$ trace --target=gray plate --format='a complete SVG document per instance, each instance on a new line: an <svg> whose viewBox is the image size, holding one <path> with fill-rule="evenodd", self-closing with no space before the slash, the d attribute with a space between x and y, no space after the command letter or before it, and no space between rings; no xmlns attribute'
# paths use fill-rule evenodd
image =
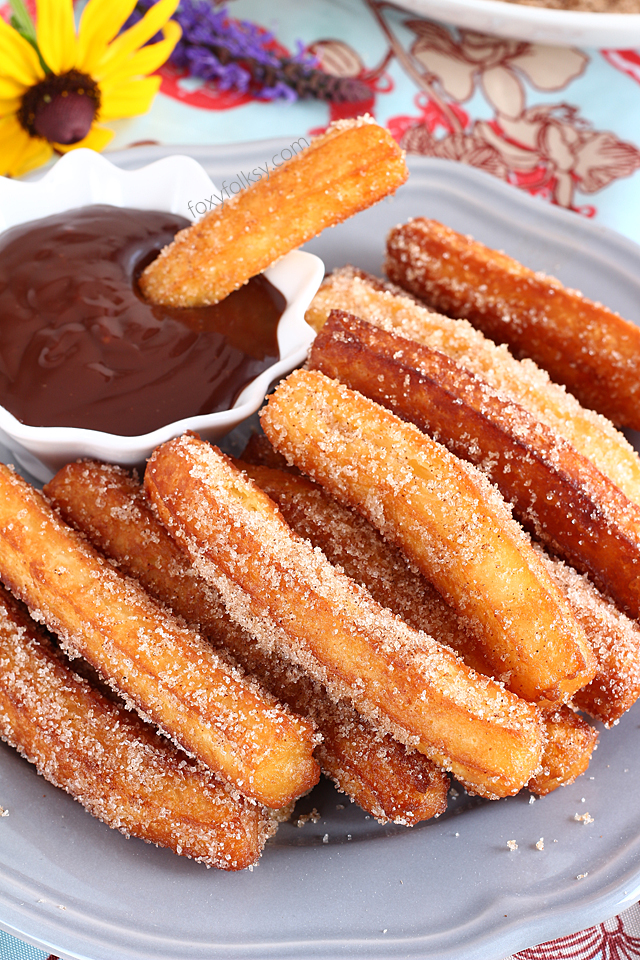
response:
<svg viewBox="0 0 640 960"><path fill-rule="evenodd" d="M339 960L343 958L398 960L498 960L510 953L611 917L640 896L640 766L637 761L640 712L634 708L613 731L604 731L589 772L575 784L531 805L528 794L490 804L459 795L444 817L409 830L376 824L324 783L300 803L299 810L319 809L321 820L301 827L283 826L254 871L235 875L213 871L107 829L61 792L49 786L10 749L0 746L0 804L11 813L0 821L0 927L61 957L94 960L266 960ZM394 197L308 245L332 267L348 261L379 272L386 229L412 215L431 215L564 280L640 321L640 248L582 218L545 205L473 169L447 162L412 158L412 178ZM111 156L123 166L137 167L169 152L187 152L201 161L216 183L266 161L285 145L276 141L224 148L139 148ZM595 821L587 826L573 818L588 811ZM508 840L516 840L518 851L509 852ZM542 852L534 845L544 837Z"/></svg>

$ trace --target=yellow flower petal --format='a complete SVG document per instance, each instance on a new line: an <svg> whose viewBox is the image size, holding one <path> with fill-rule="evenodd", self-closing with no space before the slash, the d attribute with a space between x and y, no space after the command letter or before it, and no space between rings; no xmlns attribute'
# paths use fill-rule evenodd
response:
<svg viewBox="0 0 640 960"><path fill-rule="evenodd" d="M170 56L182 33L181 28L175 21L169 21L163 29L165 39L152 45L146 46L132 55L117 69L106 69L104 76L99 73L94 74L94 78L99 81L103 91L122 82L131 78L145 76L157 70Z"/></svg>
<svg viewBox="0 0 640 960"><path fill-rule="evenodd" d="M0 97L0 118L8 117L11 114L16 114L21 105L21 97Z"/></svg>
<svg viewBox="0 0 640 960"><path fill-rule="evenodd" d="M91 75L103 77L109 71L119 69L135 50L141 47L159 31L167 22L177 7L179 0L159 0L148 11L142 20L117 37L110 45L106 53L95 66L96 73Z"/></svg>
<svg viewBox="0 0 640 960"><path fill-rule="evenodd" d="M115 135L114 131L99 127L94 125L84 139L74 144L54 144L56 151L63 153L67 153L74 149L85 148L92 149L98 152L102 151Z"/></svg>
<svg viewBox="0 0 640 960"><path fill-rule="evenodd" d="M93 76L94 67L104 55L108 44L116 35L133 10L136 4L136 0L110 0L106 2L102 0L89 0L82 14L79 26L78 37L78 49L76 65L77 69Z"/></svg>
<svg viewBox="0 0 640 960"><path fill-rule="evenodd" d="M65 73L73 68L76 62L76 48L77 44L73 11L72 0L37 0L37 20L36 29L37 43L41 54L45 62L52 72L58 74Z"/></svg>
<svg viewBox="0 0 640 960"><path fill-rule="evenodd" d="M53 154L53 147L46 141L39 138L29 138L29 145L19 159L10 172L11 176L18 177L23 175L47 162Z"/></svg>
<svg viewBox="0 0 640 960"><path fill-rule="evenodd" d="M7 98L21 97L28 87L15 81L10 77L4 77L0 76L0 98L6 99Z"/></svg>
<svg viewBox="0 0 640 960"><path fill-rule="evenodd" d="M102 101L99 116L100 121L105 121L138 115L147 112L160 86L161 78L157 76L137 80L130 80L113 87L112 89L102 90Z"/></svg>
<svg viewBox="0 0 640 960"><path fill-rule="evenodd" d="M44 73L35 50L18 32L11 27L0 17L0 76L8 81L28 87L33 85L44 77Z"/></svg>
<svg viewBox="0 0 640 960"><path fill-rule="evenodd" d="M15 175L16 170L21 168L24 157L28 156L32 148L31 138L19 123L15 116L8 116L0 120L0 175Z"/></svg>

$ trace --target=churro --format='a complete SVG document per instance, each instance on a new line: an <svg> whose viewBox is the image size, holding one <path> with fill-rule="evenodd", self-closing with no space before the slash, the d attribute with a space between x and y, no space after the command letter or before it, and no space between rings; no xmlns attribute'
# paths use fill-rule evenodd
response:
<svg viewBox="0 0 640 960"><path fill-rule="evenodd" d="M255 637L258 643L298 663L337 699L347 698L382 730L420 751L456 776L473 792L492 797L515 793L537 772L543 748L543 729L537 708L511 694L493 680L473 673L453 653L425 634L413 630L374 601L370 595L330 564L323 554L293 533L271 499L246 477L219 450L187 434L156 449L145 473L145 488L166 527L187 550L197 571L217 586L231 615Z"/></svg>
<svg viewBox="0 0 640 960"><path fill-rule="evenodd" d="M258 647L241 627L230 619L215 588L198 576L187 557L160 523L136 480L119 467L87 460L67 465L44 487L47 494L67 522L85 534L96 547L117 563L123 572L138 579L149 592L193 624L215 645L228 650L247 672L258 678L262 686L297 712L313 719L323 738L314 751L324 772L367 812L382 822L391 820L411 825L444 812L449 779L420 753L411 752L388 735L381 734L346 702L333 702L319 684L304 675L303 671Z"/></svg>
<svg viewBox="0 0 640 960"><path fill-rule="evenodd" d="M277 449L340 500L360 511L389 539L396 544L461 616L469 619L476 634L483 639L485 655L496 677L508 676L510 689L527 700L553 702L566 700L595 676L595 661L580 627L500 496L480 472L384 408L316 371L296 371L278 386L261 415L264 431Z"/></svg>
<svg viewBox="0 0 640 960"><path fill-rule="evenodd" d="M314 785L320 773L312 754L315 738L308 722L290 713L215 653L207 642L148 596L137 583L124 577L54 513L44 497L4 465L0 465L0 576L8 588L29 607L32 616L58 635L65 650L72 656L82 655L145 719L150 719L179 745L248 796L269 807L281 808Z"/></svg>
<svg viewBox="0 0 640 960"><path fill-rule="evenodd" d="M344 312L334 310L312 346L308 365L340 381L386 407L444 444L450 451L480 468L512 505L517 519L556 553L593 578L597 585L633 616L640 616L640 508L560 435L459 363L435 349L382 329Z"/></svg>
<svg viewBox="0 0 640 960"><path fill-rule="evenodd" d="M565 384L584 406L598 411L620 425L640 429L640 328L603 306L564 286L555 278L530 270L511 258L432 220L418 217L393 229L388 236L385 268L389 278L427 302L432 308L451 316L465 318L496 342L508 344L515 356L529 357L548 372L554 381Z"/></svg>
<svg viewBox="0 0 640 960"><path fill-rule="evenodd" d="M368 590L377 602L387 607L416 629L422 629L455 651L467 665L480 673L492 674L480 642L419 572L360 515L338 503L315 484L301 476L262 464L239 462L240 466L276 503L291 527L317 547L349 576ZM581 624L590 644L597 651L598 671L591 685L573 697L585 695L589 706L605 705L610 717L615 709L619 716L630 705L629 699L640 692L639 659L640 629L614 608L582 577L562 564L544 557L549 573L563 592L574 614ZM564 706L542 711L547 736L542 762L542 771L526 785L530 791L543 794L571 782L587 768L597 737L595 728ZM269 451L265 437L260 441L253 441L243 455L273 463L278 455ZM597 686L599 697L593 695Z"/></svg>
<svg viewBox="0 0 640 960"><path fill-rule="evenodd" d="M369 117L337 121L299 153L272 172L206 215L201 221L181 232L142 273L139 286L149 301L178 307L197 306L216 303L287 253L311 239L327 227L337 224L394 192L408 177L403 153L388 132Z"/></svg>
<svg viewBox="0 0 640 960"><path fill-rule="evenodd" d="M450 318L431 312L397 287L383 282L348 266L326 278L307 312L306 319L318 331L333 309L342 309L383 328L438 350L462 365L519 405L570 443L587 458L634 502L640 506L640 458L628 441L607 419L584 407L560 385L549 380L548 374L529 360L516 360L504 345L498 346L464 320Z"/></svg>
<svg viewBox="0 0 640 960"><path fill-rule="evenodd" d="M274 832L278 822L258 806L234 795L206 769L193 762L150 726L81 677L22 608L0 586L0 736L30 761L47 780L68 792L92 814L127 836L134 836L221 869L238 870L255 863L267 838Z"/></svg>
<svg viewBox="0 0 640 960"><path fill-rule="evenodd" d="M588 579L563 562L546 556L540 551L541 558L586 634L597 661L597 670L593 680L574 695L573 704L607 726L614 724L636 701L640 695L640 624L617 609L615 604L602 595Z"/></svg>
<svg viewBox="0 0 640 960"><path fill-rule="evenodd" d="M569 784L586 771L598 738L597 731L564 705L558 709L543 711L547 740L542 762L542 770L528 783L528 788L532 793L543 796L563 785Z"/></svg>

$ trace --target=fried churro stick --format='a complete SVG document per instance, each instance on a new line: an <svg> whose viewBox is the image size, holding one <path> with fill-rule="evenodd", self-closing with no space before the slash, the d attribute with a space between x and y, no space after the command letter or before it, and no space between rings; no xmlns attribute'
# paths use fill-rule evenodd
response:
<svg viewBox="0 0 640 960"><path fill-rule="evenodd" d="M560 435L586 457L633 501L640 506L640 458L622 434L605 418L583 407L561 386L550 381L548 375L529 360L516 360L504 345L498 346L464 320L452 319L429 311L397 288L348 267L327 277L307 312L306 319L317 331L323 325L332 309L342 309L385 329L427 345L460 363Z"/></svg>
<svg viewBox="0 0 640 960"><path fill-rule="evenodd" d="M478 641L429 583L362 517L337 502L315 484L298 475L265 466L239 462L240 466L277 504L292 529L320 548L333 563L342 567L346 574L368 590L377 602L386 606L416 629L422 629L457 652L467 665L480 673L491 676L491 668ZM550 574L563 591L574 614L584 628L590 644L600 652L605 645L607 651L598 656L599 671L591 686L604 674L601 661L609 667L613 649L619 654L624 639L633 636L635 689L636 697L640 691L639 660L640 630L603 598L597 603L597 591L579 575L550 559L545 558ZM526 787L534 793L545 794L561 785L569 784L587 768L597 737L595 729L568 708L542 710L547 736L541 771ZM623 698L613 695L613 687L628 690L629 670L621 682L608 686L605 696L600 698L609 711ZM249 448L248 455L273 462L277 454L269 452L264 443L254 441ZM612 608L623 623L610 624Z"/></svg>
<svg viewBox="0 0 640 960"><path fill-rule="evenodd" d="M312 755L314 738L308 722L289 713L212 651L209 644L149 597L138 584L125 578L59 518L41 495L5 466L0 464L0 576L9 590L26 603L34 617L58 635L67 653L83 656L145 718L153 721L178 744L248 796L269 807L280 808L311 788L320 773Z"/></svg>
<svg viewBox="0 0 640 960"><path fill-rule="evenodd" d="M533 530L575 564L588 570L620 604L634 609L638 606L634 586L638 561L637 532L640 527L638 506L631 502L566 441L464 367L432 349L344 315L327 323L313 345L310 363L392 409L429 432L455 452L482 467L525 521L530 508ZM640 631L636 623L614 608L590 583L558 561L544 558L548 570L584 629L598 664L594 680L574 696L579 708L609 725L619 719L640 695Z"/></svg>
<svg viewBox="0 0 640 960"><path fill-rule="evenodd" d="M479 467L513 506L516 518L555 552L586 573L629 614L640 617L640 509L569 442L459 363L432 348L381 329L342 311L333 311L312 346L308 364L378 402L444 444L453 453Z"/></svg>
<svg viewBox="0 0 640 960"><path fill-rule="evenodd" d="M530 270L511 258L432 220L418 217L393 229L388 236L385 269L390 279L424 300L433 308L452 317L464 317L494 341L508 344L515 356L531 358L557 382L565 384L581 403L600 412L619 425L640 429L640 328L600 304L587 299L579 292L565 287L555 278Z"/></svg>
<svg viewBox="0 0 640 960"><path fill-rule="evenodd" d="M150 593L195 625L215 644L231 652L241 665L275 696L300 713L312 718L323 736L315 751L324 772L361 806L379 820L413 824L444 812L449 779L419 752L412 753L388 735L381 734L346 702L334 703L320 685L312 681L300 669L260 649L240 626L230 619L216 590L196 574L186 553L180 549L153 512L137 481L117 466L88 461L68 464L44 488L67 522L85 534L98 549L117 562L123 572L138 579Z"/></svg>
<svg viewBox="0 0 640 960"><path fill-rule="evenodd" d="M274 503L217 449L189 435L159 446L150 459L145 476L145 487L166 526L188 551L198 572L217 586L231 615L267 649L278 650L323 684L336 699L349 698L365 717L455 774L473 792L492 797L514 793L534 775L542 756L543 736L539 712L491 680L474 674L450 651L400 621L289 529Z"/></svg>
<svg viewBox="0 0 640 960"><path fill-rule="evenodd" d="M564 705L557 710L545 710L544 715L547 738L542 764L542 770L528 783L528 788L531 792L540 796L546 795L561 786L569 784L586 771L598 738L597 731Z"/></svg>
<svg viewBox="0 0 640 960"><path fill-rule="evenodd" d="M446 799L447 780L428 759L416 752L411 754L389 735L383 736L346 703L334 704L320 687L298 669L259 649L242 628L230 620L216 591L195 573L188 559L156 518L136 480L120 468L106 464L88 461L66 465L44 489L66 520L82 532L126 573L137 578L148 591L193 623L214 643L225 648L276 697L315 722L324 738L315 751L324 772L362 807L378 819L413 824L443 812ZM328 496L321 488L299 475L240 461L238 465L277 503L289 525L370 592L377 602L457 651L471 668L486 674L489 669L474 637L463 630L460 620L438 594L366 520ZM591 727L568 710L553 711L552 756L545 750L541 765L553 787L570 782L578 765L577 743L585 747L579 762L586 768L595 736ZM273 462L280 458L264 436L250 444L249 452ZM562 752L562 717L566 717L565 727L567 750ZM597 642L601 645L603 636L600 616L597 621ZM538 790L543 781L539 775L534 786ZM578 741L576 729L583 731Z"/></svg>
<svg viewBox="0 0 640 960"><path fill-rule="evenodd" d="M337 224L394 192L408 177L403 153L388 132L367 117L338 121L297 155L205 216L203 220L181 232L141 274L140 287L149 301L178 307L197 306L216 303L285 254L311 239L327 227Z"/></svg>
<svg viewBox="0 0 640 960"><path fill-rule="evenodd" d="M640 624L624 615L614 604L602 595L588 579L561 561L543 555L541 550L541 556L556 584L571 607L575 617L582 627L594 652L598 666L594 679L573 696L574 705L610 727L636 702L640 694Z"/></svg>
<svg viewBox="0 0 640 960"><path fill-rule="evenodd" d="M403 551L460 615L469 618L477 635L483 638L485 655L497 676L510 671L510 688L525 699L552 703L565 700L593 678L596 665L584 634L502 499L479 471L450 454L445 448L378 405L316 371L297 371L279 385L261 414L263 429L275 447L337 498L358 510Z"/></svg>
<svg viewBox="0 0 640 960"><path fill-rule="evenodd" d="M281 458L264 436L255 435L248 446L239 465L277 504L291 527L321 549L334 564L342 567L347 575L366 588L381 605L386 606L416 629L422 629L456 651L468 665L479 673L490 674L491 669L478 638L432 586L367 520L330 497L321 487L287 468L269 466ZM622 716L640 695L640 625L617 609L587 578L535 545L535 550L583 629L597 662L597 671L593 681L574 695L573 704L609 726ZM571 713L570 728L575 731L575 714ZM585 729L586 742L593 739Z"/></svg>
<svg viewBox="0 0 640 960"><path fill-rule="evenodd" d="M42 631L0 586L0 736L30 761L47 780L68 792L92 814L128 836L134 836L221 869L239 870L257 861L266 838L274 832L277 824L263 809L233 794L207 770L195 764L150 726L80 677Z"/></svg>

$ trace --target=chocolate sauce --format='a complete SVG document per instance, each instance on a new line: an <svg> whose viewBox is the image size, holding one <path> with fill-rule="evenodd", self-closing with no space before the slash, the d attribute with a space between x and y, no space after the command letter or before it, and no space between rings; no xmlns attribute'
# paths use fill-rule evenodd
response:
<svg viewBox="0 0 640 960"><path fill-rule="evenodd" d="M278 358L277 328L286 298L261 275L213 307L179 309L148 304L137 289L138 274L188 221L174 214L97 205L74 210L9 229L0 236L0 403L22 422L35 426L63 426L84 427L127 436L141 435L178 419L229 408L245 385Z"/></svg>

